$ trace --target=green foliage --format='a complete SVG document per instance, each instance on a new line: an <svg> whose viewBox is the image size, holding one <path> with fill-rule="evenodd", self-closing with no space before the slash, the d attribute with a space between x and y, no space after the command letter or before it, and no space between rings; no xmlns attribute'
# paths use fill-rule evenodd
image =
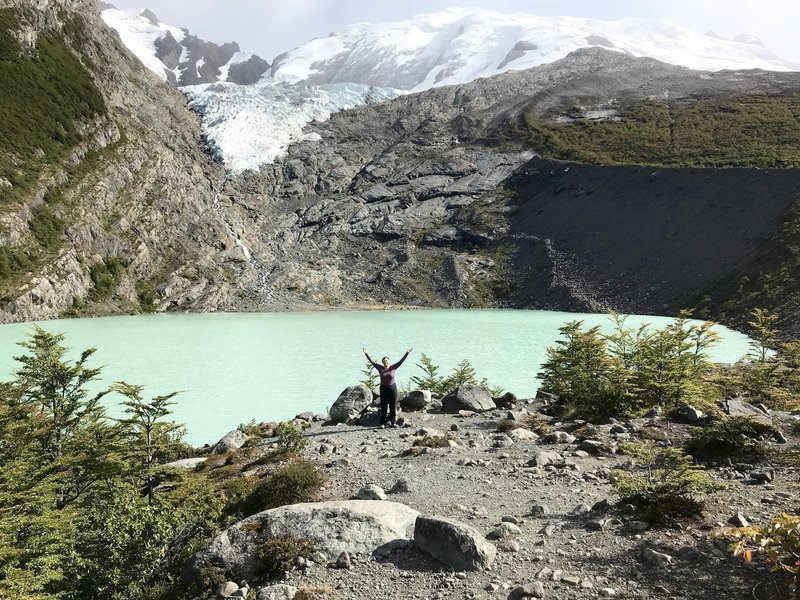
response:
<svg viewBox="0 0 800 600"><path fill-rule="evenodd" d="M795 598L800 597L800 515L783 513L771 520L769 525L762 527L748 527L738 528L730 532L736 541L730 546L735 556L742 556L747 562L751 561L754 553L761 554L770 566L772 572L781 572L794 577Z"/></svg>
<svg viewBox="0 0 800 600"><path fill-rule="evenodd" d="M765 453L766 448L762 440L775 434L776 430L771 425L746 417L739 416L724 419L702 428L698 428L688 442L686 448L689 453L696 457L745 457L760 456Z"/></svg>
<svg viewBox="0 0 800 600"><path fill-rule="evenodd" d="M127 261L121 257L110 257L103 262L92 265L90 269L90 277L94 285L91 295L92 300L98 300L110 297L119 283L127 267Z"/></svg>
<svg viewBox="0 0 800 600"><path fill-rule="evenodd" d="M275 474L260 481L255 488L240 505L244 516L248 516L275 507L308 501L319 489L322 484L322 478L316 466L306 460L297 460L279 469Z"/></svg>
<svg viewBox="0 0 800 600"><path fill-rule="evenodd" d="M717 342L718 337L709 323L689 325L687 313L681 313L671 325L653 330L645 325L635 330L625 327L625 318L611 312L614 329L610 335L603 335L598 326L585 330L581 321L571 321L559 329L561 336L547 351L548 358L539 374L543 389L566 400L574 416L596 422L608 419L630 417L654 405L672 409L683 399L697 394L710 367L706 357L706 350Z"/></svg>
<svg viewBox="0 0 800 600"><path fill-rule="evenodd" d="M372 390L379 386L379 379L375 370L371 363L368 361L366 361L366 365L361 371L363 378L360 383L362 383Z"/></svg>
<svg viewBox="0 0 800 600"><path fill-rule="evenodd" d="M166 423L170 395L144 402L139 385L115 384L114 389L126 396L127 418L116 423L106 417L98 401L105 392L92 395L85 388L99 377L100 371L87 365L95 349L84 350L76 362L65 360L64 336L35 327L28 340L19 344L28 352L15 358L20 364L13 382L0 384L0 598L82 598L143 600L175 578L188 553L211 534L223 511L211 485L196 485L175 475L168 492L152 495L156 462L176 452L172 445L179 437L179 429Z"/></svg>
<svg viewBox="0 0 800 600"><path fill-rule="evenodd" d="M492 387L486 379L478 379L474 368L468 359L461 360L446 377L439 376L440 367L434 363L430 357L423 353L417 366L423 371L423 375L410 377L411 381L417 389L429 390L433 395L442 396L462 384L467 383L486 387L495 395L502 393L502 389Z"/></svg>
<svg viewBox="0 0 800 600"><path fill-rule="evenodd" d="M129 487L121 487L108 500L95 503L92 511L85 513L78 527L73 550L67 557L66 574L77 597L116 600L125 600L148 597L148 592L155 584L171 578L170 571L177 566L173 561L178 557L184 528L192 519L182 511L166 505L156 505L143 502L138 493Z"/></svg>
<svg viewBox="0 0 800 600"><path fill-rule="evenodd" d="M307 540L290 535L281 537L269 539L256 548L256 556L262 570L269 579L281 579L284 574L292 569L296 557L309 558L316 550L314 544Z"/></svg>
<svg viewBox="0 0 800 600"><path fill-rule="evenodd" d="M276 444L276 449L279 454L283 456L298 454L307 446L307 441L298 428L289 422L282 422L274 429L273 434L277 437Z"/></svg>
<svg viewBox="0 0 800 600"><path fill-rule="evenodd" d="M417 447L442 448L450 447L450 442L451 438L440 435L417 437L411 446Z"/></svg>
<svg viewBox="0 0 800 600"><path fill-rule="evenodd" d="M115 382L110 389L122 395L125 399L122 403L127 417L121 421L126 435L130 441L128 453L133 467L133 475L140 481L147 493L149 503L154 504L154 489L157 483L156 468L160 456L169 455L179 441L172 435L181 428L179 424L160 421L170 414L170 408L174 403L170 401L178 392L155 397L149 401L145 401L142 397L143 386L128 384L124 382Z"/></svg>
<svg viewBox="0 0 800 600"><path fill-rule="evenodd" d="M699 515L704 507L704 496L725 487L712 480L702 468L693 464L691 458L674 448L661 448L651 441L628 444L623 448L630 454L639 460L639 470L631 472L619 470L613 472L613 488L620 501L634 505L640 516L649 522L667 524L679 517Z"/></svg>
<svg viewBox="0 0 800 600"><path fill-rule="evenodd" d="M83 140L82 126L85 122L106 114L105 103L90 74L70 47L70 42L77 45L81 40L69 40L69 33L51 32L39 35L34 52L29 52L21 46L12 32L19 30L21 25L16 9L4 8L0 10L0 115L0 177L9 181L13 188L4 192L2 197L5 201L21 199L37 180L43 167L60 161Z"/></svg>
<svg viewBox="0 0 800 600"><path fill-rule="evenodd" d="M800 124L797 119L800 109L800 98L794 96L742 95L720 100L696 100L690 103L649 100L620 101L615 107L617 114L615 120L600 121L586 118L581 109L568 112L568 123L537 119L532 112L526 112L508 127L507 138L521 140L546 157L598 164L638 164L692 167L713 167L734 166L767 168L800 166Z"/></svg>
<svg viewBox="0 0 800 600"><path fill-rule="evenodd" d="M58 246L63 238L64 228L63 222L55 216L50 208L45 203L33 210L33 216L29 224L29 227L35 239L43 248L50 249Z"/></svg>
<svg viewBox="0 0 800 600"><path fill-rule="evenodd" d="M258 423L254 419L249 422L240 424L237 429L252 438L261 438L263 435L262 429Z"/></svg>
<svg viewBox="0 0 800 600"><path fill-rule="evenodd" d="M752 310L750 351L746 359L732 366L719 365L714 369L712 381L723 397L741 396L746 397L750 402L763 403L774 409L783 410L794 410L800 407L800 344L796 341L782 341L773 325L778 320L777 316L763 309Z"/></svg>

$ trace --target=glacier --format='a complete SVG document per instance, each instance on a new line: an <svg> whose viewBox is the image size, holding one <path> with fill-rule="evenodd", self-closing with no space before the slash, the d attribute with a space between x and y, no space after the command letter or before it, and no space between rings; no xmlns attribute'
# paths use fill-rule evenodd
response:
<svg viewBox="0 0 800 600"><path fill-rule="evenodd" d="M380 102L399 96L400 91L361 84L343 83L321 85L265 83L245 86L229 83L214 83L180 88L189 98L189 108L199 114L204 132L212 143L214 153L223 160L228 170L234 173L258 169L261 164L270 163L282 155L291 143L306 139L319 139L315 134L305 134L302 129L311 122L327 120L333 112L373 102Z"/></svg>

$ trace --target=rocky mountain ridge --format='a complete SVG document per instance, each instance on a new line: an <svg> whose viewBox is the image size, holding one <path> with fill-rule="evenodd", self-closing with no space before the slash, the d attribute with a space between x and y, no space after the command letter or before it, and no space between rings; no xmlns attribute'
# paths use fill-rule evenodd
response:
<svg viewBox="0 0 800 600"><path fill-rule="evenodd" d="M140 11L120 10L104 1L101 5L103 18L108 25L117 31L126 45L143 63L160 77L175 86L187 86L224 81L244 85L258 82L271 66L268 62L255 54L241 51L237 42L228 42L221 45L201 39L186 29L163 24L152 10L146 9Z"/></svg>

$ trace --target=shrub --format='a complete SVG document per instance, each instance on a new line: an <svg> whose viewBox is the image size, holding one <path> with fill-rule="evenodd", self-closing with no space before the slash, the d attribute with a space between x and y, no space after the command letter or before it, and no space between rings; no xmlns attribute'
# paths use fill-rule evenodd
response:
<svg viewBox="0 0 800 600"><path fill-rule="evenodd" d="M679 517L700 515L704 507L704 496L725 487L712 480L702 468L693 464L690 458L675 448L661 448L653 442L632 443L624 446L625 450L640 461L640 472L631 472L619 470L614 471L613 489L622 503L629 503L635 506L639 515L648 522L666 524Z"/></svg>
<svg viewBox="0 0 800 600"><path fill-rule="evenodd" d="M259 482L255 477L234 476L223 481L219 486L218 490L224 505L224 514L231 517L238 519L244 518L244 507L247 500L255 490Z"/></svg>
<svg viewBox="0 0 800 600"><path fill-rule="evenodd" d="M293 599L294 600L318 600L319 598L332 597L334 592L332 588L328 585L318 586L304 586L299 588Z"/></svg>
<svg viewBox="0 0 800 600"><path fill-rule="evenodd" d="M442 436L431 436L417 437L412 445L415 447L420 447L439 448L450 447L450 437Z"/></svg>
<svg viewBox="0 0 800 600"><path fill-rule="evenodd" d="M783 572L794 578L795 598L800 598L800 515L783 513L771 521L769 525L762 527L754 527L738 528L730 532L737 541L731 545L734 555L741 556L748 562L752 560L753 553L758 553L764 555L773 572Z"/></svg>
<svg viewBox="0 0 800 600"><path fill-rule="evenodd" d="M269 539L256 548L256 556L261 568L266 576L271 579L281 579L284 573L289 571L293 568L296 557L308 558L316 551L316 547L310 541L290 535L277 538Z"/></svg>
<svg viewBox="0 0 800 600"><path fill-rule="evenodd" d="M774 427L751 418L741 416L737 416L718 421L697 430L687 444L686 449L692 456L705 457L713 456L724 457L758 456L765 454L766 448L762 440L764 436L773 436L776 432Z"/></svg>
<svg viewBox="0 0 800 600"><path fill-rule="evenodd" d="M242 512L244 516L249 516L271 508L307 501L318 491L322 484L322 478L317 468L310 462L303 460L299 460L286 465L278 470L275 474L260 481L255 488L241 503Z"/></svg>
<svg viewBox="0 0 800 600"><path fill-rule="evenodd" d="M302 436L301 431L291 423L285 422L280 424L274 429L273 433L277 438L276 442L277 448L277 452L283 455L299 454L307 446L307 442L306 438Z"/></svg>

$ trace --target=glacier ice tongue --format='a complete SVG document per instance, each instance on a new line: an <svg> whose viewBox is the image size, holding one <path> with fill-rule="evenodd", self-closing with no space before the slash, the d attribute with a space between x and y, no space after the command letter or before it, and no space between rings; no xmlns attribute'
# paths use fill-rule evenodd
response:
<svg viewBox="0 0 800 600"><path fill-rule="evenodd" d="M291 143L304 139L320 139L313 134L304 134L303 129L309 122L327 120L333 112L373 102L379 102L398 96L400 91L360 84L341 83L316 86L304 84L260 84L245 86L228 83L214 83L181 88L189 97L189 108L199 114L203 129L216 146L215 150L231 172L241 172L252 169L256 171L261 164L270 163L283 154Z"/></svg>

